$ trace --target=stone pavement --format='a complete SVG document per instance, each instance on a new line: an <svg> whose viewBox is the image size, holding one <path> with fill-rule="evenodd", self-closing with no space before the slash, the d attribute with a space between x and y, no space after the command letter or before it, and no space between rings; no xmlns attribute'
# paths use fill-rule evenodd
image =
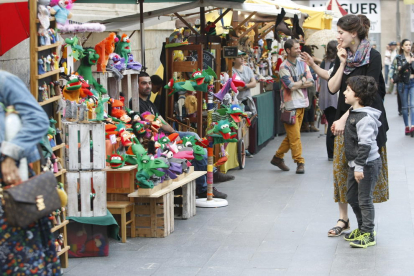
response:
<svg viewBox="0 0 414 276"><path fill-rule="evenodd" d="M414 138L403 136L404 127L402 117L397 116L396 95L387 95L385 101L390 128L388 135L388 153L390 188L390 201L375 205L376 215L377 246L364 249L354 249L342 238L327 238L327 231L334 226L338 217L337 205L333 202L332 163L327 161L324 138L314 133L307 133L302 136L306 174L295 175L295 166L289 154L285 158L292 171L283 172L268 163L284 137L277 137L252 159L248 159L245 170L234 170L229 173L236 176L236 180L218 185L219 190L228 193L229 207L217 209L197 209L197 216L188 220L175 220L175 232L165 239L136 238L127 240L125 244L111 240L109 257L74 259L69 259L69 268L64 269L65 275L169 275L261 275L347 276L352 275L414 275L414 234L413 230L414 174ZM350 207L351 229L357 225Z"/></svg>

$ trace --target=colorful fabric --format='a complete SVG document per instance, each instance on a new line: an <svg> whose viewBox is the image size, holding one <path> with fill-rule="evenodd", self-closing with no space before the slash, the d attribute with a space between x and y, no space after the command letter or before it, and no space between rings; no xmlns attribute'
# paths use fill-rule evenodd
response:
<svg viewBox="0 0 414 276"><path fill-rule="evenodd" d="M305 62L297 60L295 64L286 59L281 65L279 69L279 75L282 83L281 90L281 98L283 103L286 110L292 110L298 108L305 108L309 106L308 94L306 88L303 88L295 90L291 90L295 82L300 81L304 76L307 81L311 81L314 82L311 72L309 68Z"/></svg>
<svg viewBox="0 0 414 276"><path fill-rule="evenodd" d="M354 55L348 47L347 50L347 59L346 66L344 70L344 74L349 75L355 68L363 66L370 63L370 53L372 46L370 45L370 41L366 39L363 39L357 49L357 50Z"/></svg>
<svg viewBox="0 0 414 276"><path fill-rule="evenodd" d="M285 129L286 131L286 135L275 155L277 157L283 159L285 153L291 150L292 159L293 159L295 163L301 163L304 165L305 161L302 155L302 148L300 130L305 112L304 108L296 109L296 122L294 125L284 124Z"/></svg>
<svg viewBox="0 0 414 276"><path fill-rule="evenodd" d="M43 275L54 276L61 275L61 270L60 261L57 255L53 235L51 232L51 225L50 220L46 217L41 219L25 228L15 227L9 227L0 202L0 275Z"/></svg>
<svg viewBox="0 0 414 276"><path fill-rule="evenodd" d="M334 190L334 198L335 202L347 203L347 197L346 199L347 189L348 165L345 155L344 136L336 136L334 140L334 153L333 168ZM386 202L389 198L388 172L387 153L386 146L380 148L380 156L382 163L382 167L380 171L373 195L373 203L379 203Z"/></svg>

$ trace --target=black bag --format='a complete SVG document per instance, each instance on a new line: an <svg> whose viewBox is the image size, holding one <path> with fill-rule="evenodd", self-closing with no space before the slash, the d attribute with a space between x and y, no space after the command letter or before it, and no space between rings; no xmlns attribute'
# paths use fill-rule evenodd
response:
<svg viewBox="0 0 414 276"><path fill-rule="evenodd" d="M57 181L53 173L49 172L46 172L39 175L35 176L20 184L9 188L5 187L3 193L5 214L9 225L19 227L25 227L43 217L45 217L62 206L60 200L57 190Z"/></svg>

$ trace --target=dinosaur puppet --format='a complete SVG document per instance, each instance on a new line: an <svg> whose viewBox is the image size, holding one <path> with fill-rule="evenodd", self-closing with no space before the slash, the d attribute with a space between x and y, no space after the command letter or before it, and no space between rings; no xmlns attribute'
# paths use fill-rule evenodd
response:
<svg viewBox="0 0 414 276"><path fill-rule="evenodd" d="M228 120L220 120L219 122L214 125L214 127L207 132L207 135L213 138L214 144L233 142L237 142L238 141L237 137L237 133L231 131L231 127L238 128L236 124L233 122L230 123Z"/></svg>
<svg viewBox="0 0 414 276"><path fill-rule="evenodd" d="M86 48L83 52L84 56L81 61L81 64L77 70L77 73L83 77L91 85L98 91L100 95L105 94L107 93L106 89L100 84L96 81L92 74L92 70L91 66L96 65L98 58L99 60L99 56L93 48Z"/></svg>

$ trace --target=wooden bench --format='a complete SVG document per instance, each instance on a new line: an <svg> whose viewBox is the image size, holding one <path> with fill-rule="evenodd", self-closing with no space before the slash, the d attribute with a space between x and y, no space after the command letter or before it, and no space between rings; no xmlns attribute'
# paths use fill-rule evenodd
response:
<svg viewBox="0 0 414 276"><path fill-rule="evenodd" d="M134 238L136 236L135 233L135 211L134 204L133 202L125 201L109 201L111 202L107 202L107 207L109 211L112 215L121 215L121 232L122 242L124 243L126 242L127 232L127 225L131 223L131 225L130 237ZM130 218L127 222L127 213L130 213Z"/></svg>
<svg viewBox="0 0 414 276"><path fill-rule="evenodd" d="M174 231L174 190L181 187L183 191L182 194L183 198L181 215L187 219L196 214L196 207L195 203L196 191L195 179L205 174L205 171L196 171L186 175L181 180L174 182L168 186L159 190L151 195L140 195L138 191L139 189L134 192L129 194L128 197L135 198L136 233L136 236L141 237L166 237Z"/></svg>

